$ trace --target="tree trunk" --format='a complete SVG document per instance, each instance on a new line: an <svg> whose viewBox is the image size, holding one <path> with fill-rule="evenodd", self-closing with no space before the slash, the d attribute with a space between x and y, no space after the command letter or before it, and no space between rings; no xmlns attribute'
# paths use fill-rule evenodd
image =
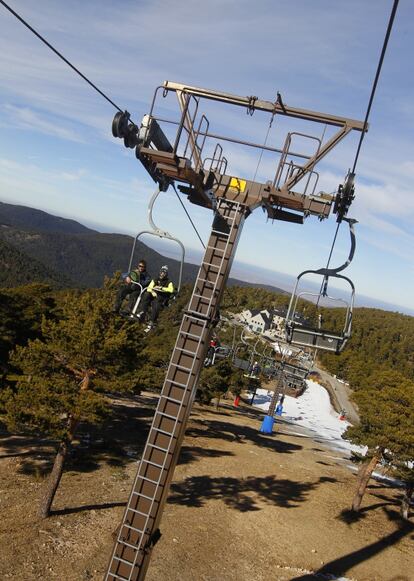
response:
<svg viewBox="0 0 414 581"><path fill-rule="evenodd" d="M221 395L218 395L216 398L216 402L215 409L218 410L219 410L219 408L221 400Z"/></svg>
<svg viewBox="0 0 414 581"><path fill-rule="evenodd" d="M68 453L70 445L68 441L62 441L59 446L55 459L53 467L45 486L45 490L40 503L39 512L39 516L42 518L47 518L50 514L50 510L55 494L60 482L63 471L64 463Z"/></svg>
<svg viewBox="0 0 414 581"><path fill-rule="evenodd" d="M60 442L51 473L50 474L45 485L45 489L40 502L39 511L39 516L42 518L46 518L50 516L50 510L63 473L64 464L76 431L79 421L77 417L70 415L68 420L67 431L67 437ZM86 372L80 384L80 391L85 391L88 389L90 381L90 376L89 372Z"/></svg>
<svg viewBox="0 0 414 581"><path fill-rule="evenodd" d="M359 472L358 477L357 489L353 499L352 506L352 510L355 512L359 512L361 503L368 483L371 477L372 473L381 457L382 453L382 450L377 450L374 454L372 458L364 463L361 467Z"/></svg>
<svg viewBox="0 0 414 581"><path fill-rule="evenodd" d="M404 520L409 520L410 503L414 490L414 482L407 482L405 485L405 489L403 498L401 504L401 515Z"/></svg>

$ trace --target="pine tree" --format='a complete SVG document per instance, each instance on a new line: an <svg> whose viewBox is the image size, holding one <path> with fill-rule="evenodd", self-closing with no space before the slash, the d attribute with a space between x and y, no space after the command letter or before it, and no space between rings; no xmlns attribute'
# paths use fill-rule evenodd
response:
<svg viewBox="0 0 414 581"><path fill-rule="evenodd" d="M238 372L233 367L230 362L226 360L223 360L210 367L203 369L200 377L198 398L204 403L209 403L214 398L216 398L216 407L218 410L221 398L232 386L239 376Z"/></svg>
<svg viewBox="0 0 414 581"><path fill-rule="evenodd" d="M367 459L361 467L358 478L358 484L352 507L353 511L359 511L366 486L378 462L385 456L393 466L408 467L414 458L414 383L397 372L388 371L369 377L354 396L359 409L360 425L349 427L343 436L353 443L368 447ZM412 480L412 471L408 471L407 478Z"/></svg>
<svg viewBox="0 0 414 581"><path fill-rule="evenodd" d="M48 516L78 424L82 421L98 423L108 411L108 404L102 392L129 389L133 383L125 376L133 363L132 352L131 327L120 319L113 317L111 313L111 295L106 291L89 291L82 293L68 293L59 320L42 320L42 339L31 340L25 347L17 347L12 357L12 363L23 372L15 391L6 403L6 412L4 419L10 429L30 431L55 439L59 442L53 468L46 484L39 512L43 518Z"/></svg>
<svg viewBox="0 0 414 581"><path fill-rule="evenodd" d="M16 344L22 344L26 343L28 339L33 339L41 334L41 319L46 313L48 317L53 316L55 302L50 287L42 284L32 284L21 287L0 291L0 368L6 372L8 368L8 363L9 353Z"/></svg>
<svg viewBox="0 0 414 581"><path fill-rule="evenodd" d="M140 365L135 373L136 385L138 389L144 389L152 391L160 391L162 387L165 374L169 364L172 351L180 324L181 324L182 312L186 307L188 303L190 295L190 289L188 285L184 285L181 289L180 293L175 300L171 301L168 307L163 309L157 322L156 331L146 336L142 335L142 326L135 324L135 332L140 340L138 347L140 350Z"/></svg>

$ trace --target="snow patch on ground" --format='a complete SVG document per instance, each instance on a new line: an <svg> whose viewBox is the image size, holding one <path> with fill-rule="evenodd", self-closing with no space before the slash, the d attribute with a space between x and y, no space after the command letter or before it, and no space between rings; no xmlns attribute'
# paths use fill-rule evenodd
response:
<svg viewBox="0 0 414 581"><path fill-rule="evenodd" d="M342 435L350 424L348 421L339 419L339 415L332 407L327 389L312 380L306 380L307 388L303 394L297 398L285 395L282 418L290 424L304 429L315 440L328 445L331 449L351 454L351 450L364 454L364 449L343 439ZM274 393L264 389L258 389L254 401L254 407L267 411ZM275 430L277 430L277 424L278 416L276 416ZM303 436L303 431L295 434ZM290 432L293 436L296 432Z"/></svg>

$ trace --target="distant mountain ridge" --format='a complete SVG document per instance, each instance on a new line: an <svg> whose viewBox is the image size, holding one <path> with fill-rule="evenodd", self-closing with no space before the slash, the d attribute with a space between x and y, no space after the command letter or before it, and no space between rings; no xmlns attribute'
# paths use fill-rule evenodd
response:
<svg viewBox="0 0 414 581"><path fill-rule="evenodd" d="M134 238L129 235L101 233L86 227L74 220L58 217L37 209L0 202L0 237L8 246L4 248L13 249L19 253L19 261L26 257L25 263L29 264L34 260L45 269L45 276L60 286L66 281L66 286L101 287L105 276L112 276L114 272L127 270ZM134 263L143 258L148 262L150 275L156 275L162 265L168 264L171 278L174 282L178 282L180 263L176 260L164 256L148 246L138 241L134 259ZM185 262L183 269L183 283L193 282L197 275L199 266ZM276 287L233 279L229 279L229 285L255 286L286 294L283 290ZM10 271L7 280L14 280ZM3 282L3 286L14 286Z"/></svg>
<svg viewBox="0 0 414 581"><path fill-rule="evenodd" d="M47 232L56 232L70 234L94 233L94 231L74 220L55 216L44 211L24 206L16 205L0 202L0 224L14 226L12 227L36 231Z"/></svg>
<svg viewBox="0 0 414 581"><path fill-rule="evenodd" d="M57 288L74 286L74 283L67 277L53 270L46 267L39 261L26 255L10 244L0 238L0 287L11 287L38 282L47 283Z"/></svg>
<svg viewBox="0 0 414 581"><path fill-rule="evenodd" d="M58 278L66 278L72 281L70 286L91 287L101 287L105 276L111 276L117 271L127 271L132 245L132 238L126 235L110 234L103 234L91 231L85 234L62 233L54 231L37 231L0 225L0 237L8 244L30 260L35 260L43 265L47 269L55 272ZM142 258L146 259L151 274L155 275L166 261L165 257L143 244L138 242L135 263ZM185 265L183 271L183 282L189 282L196 277L197 267L193 265ZM171 280L177 281L179 274L179 263L172 259L168 259Z"/></svg>

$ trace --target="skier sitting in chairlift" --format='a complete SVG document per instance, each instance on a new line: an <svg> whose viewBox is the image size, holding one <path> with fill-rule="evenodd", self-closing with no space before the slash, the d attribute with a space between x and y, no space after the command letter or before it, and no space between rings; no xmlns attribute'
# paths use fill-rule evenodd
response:
<svg viewBox="0 0 414 581"><path fill-rule="evenodd" d="M150 316L150 320L145 330L146 334L155 327L155 324L159 314L162 309L167 306L170 299L174 293L174 286L168 277L168 266L162 266L158 278L152 280L142 295L140 306L141 310L137 314L137 318L143 322L151 306Z"/></svg>
<svg viewBox="0 0 414 581"><path fill-rule="evenodd" d="M130 314L133 310L137 300L143 291L151 283L151 278L147 271L146 261L142 259L139 262L138 267L127 274L124 279L124 284L118 291L113 309L114 313L119 314L120 312L122 303L129 294L128 310L123 311L123 314Z"/></svg>
<svg viewBox="0 0 414 581"><path fill-rule="evenodd" d="M257 361L256 361L252 367L251 368L250 373L250 377L252 377L256 378L259 376L261 369Z"/></svg>
<svg viewBox="0 0 414 581"><path fill-rule="evenodd" d="M217 336L213 335L210 341L206 356L204 363L204 366L207 367L214 364L216 348L219 346L219 342Z"/></svg>

